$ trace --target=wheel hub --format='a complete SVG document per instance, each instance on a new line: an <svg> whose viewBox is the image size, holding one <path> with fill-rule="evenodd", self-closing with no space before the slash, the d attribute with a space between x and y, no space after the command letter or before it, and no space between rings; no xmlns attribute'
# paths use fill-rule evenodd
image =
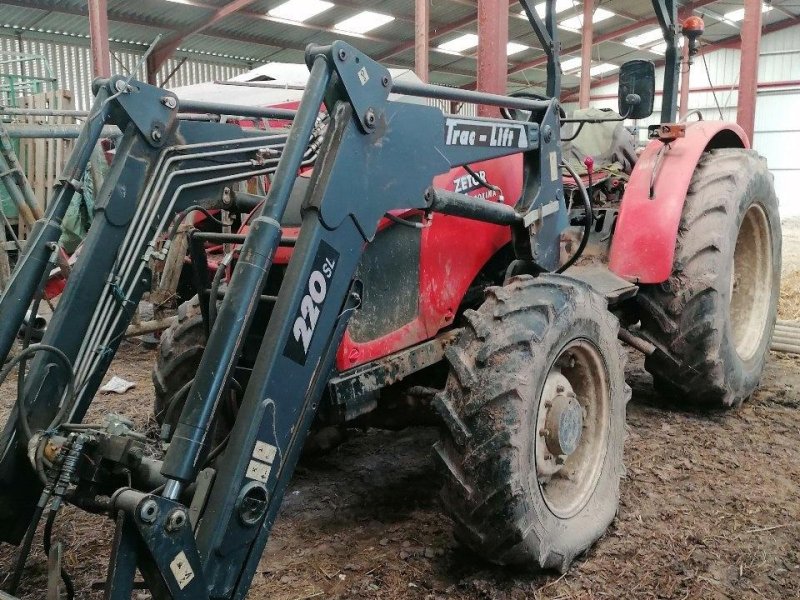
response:
<svg viewBox="0 0 800 600"><path fill-rule="evenodd" d="M584 427L584 411L569 381L559 370L555 369L548 374L542 394L542 401L537 419L538 427L536 454L537 475L541 483L545 482L562 470L568 457L579 447Z"/></svg>
<svg viewBox="0 0 800 600"><path fill-rule="evenodd" d="M574 393L570 391L571 396L563 393L556 395L552 400L551 406L547 409L545 439L546 446L555 456L569 456L576 450L579 444L583 426L583 410Z"/></svg>

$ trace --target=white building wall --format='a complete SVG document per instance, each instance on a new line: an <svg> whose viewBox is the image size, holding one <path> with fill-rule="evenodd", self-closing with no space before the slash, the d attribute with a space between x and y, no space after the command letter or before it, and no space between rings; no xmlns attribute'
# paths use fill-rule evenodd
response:
<svg viewBox="0 0 800 600"><path fill-rule="evenodd" d="M759 83L781 83L776 87L766 86L759 88L757 100L754 146L766 159L775 177L776 190L781 203L781 216L786 217L800 215L800 133L800 25L765 35L761 43L759 66ZM696 57L690 73L690 89L704 90L690 93L688 108L701 110L704 119L736 121L740 54L739 49L723 49L705 55L705 63L702 56ZM597 87L592 93L592 106L617 109L617 83ZM659 122L662 95L658 94L655 100L654 116L640 122L640 135L645 139L647 125ZM663 68L656 68L657 87L663 79ZM577 106L573 103L564 105L568 112ZM714 87L714 92L704 91Z"/></svg>
<svg viewBox="0 0 800 600"><path fill-rule="evenodd" d="M92 71L90 50L88 46L63 44L50 41L24 39L21 51L14 37L0 36L0 52L19 52L44 56L49 64L52 73L47 73L42 61L26 63L26 74L30 76L43 77L56 76L59 88L73 91L75 99L75 109L88 110L92 102L91 91ZM170 79L165 87L170 88L211 81L228 79L247 71L247 67L221 62L215 62L189 58L180 67ZM142 53L128 50L114 50L111 65L111 72L115 74L127 74L135 68ZM157 78L159 82L167 77L179 63L181 59L171 58L160 69ZM0 73L20 73L19 63L0 64ZM142 79L146 76L142 69L135 77Z"/></svg>

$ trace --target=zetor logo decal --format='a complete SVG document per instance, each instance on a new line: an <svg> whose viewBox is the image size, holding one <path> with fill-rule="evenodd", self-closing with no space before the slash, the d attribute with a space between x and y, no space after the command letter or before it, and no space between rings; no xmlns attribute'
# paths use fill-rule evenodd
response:
<svg viewBox="0 0 800 600"><path fill-rule="evenodd" d="M478 180L468 173L458 177L453 180L454 192L464 194L479 188L483 186ZM480 178L486 181L486 173L483 169L477 172L477 174Z"/></svg>
<svg viewBox="0 0 800 600"><path fill-rule="evenodd" d="M328 292L328 284L334 273L340 254L325 242L321 241L316 254L311 272L307 280L306 291L297 310L292 330L284 350L284 355L301 365L305 364L311 342L320 313Z"/></svg>
<svg viewBox="0 0 800 600"><path fill-rule="evenodd" d="M452 146L502 147L513 148L528 148L526 129L523 125L515 124L484 123L479 121L449 118L446 120L445 143Z"/></svg>

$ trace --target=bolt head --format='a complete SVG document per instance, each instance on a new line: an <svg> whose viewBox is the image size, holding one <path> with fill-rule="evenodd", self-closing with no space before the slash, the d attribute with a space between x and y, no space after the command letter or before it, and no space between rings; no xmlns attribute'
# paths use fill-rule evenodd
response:
<svg viewBox="0 0 800 600"><path fill-rule="evenodd" d="M373 109L371 108L366 111L365 116L365 125L370 128L374 128L376 120L376 115Z"/></svg>
<svg viewBox="0 0 800 600"><path fill-rule="evenodd" d="M161 129L155 128L151 131L151 138L152 140L157 142L161 140L162 138L162 134L160 130Z"/></svg>
<svg viewBox="0 0 800 600"><path fill-rule="evenodd" d="M347 53L344 48L340 48L338 52L338 57L340 61L345 61L347 57Z"/></svg>
<svg viewBox="0 0 800 600"><path fill-rule="evenodd" d="M176 108L177 102L175 98L171 96L165 96L161 98L162 104L166 107L171 110Z"/></svg>
<svg viewBox="0 0 800 600"><path fill-rule="evenodd" d="M147 499L141 505L139 511L139 517L144 523L149 524L153 523L157 519L159 511L159 507L156 501L151 499Z"/></svg>
<svg viewBox="0 0 800 600"><path fill-rule="evenodd" d="M125 92L128 90L128 86L126 82L122 79L118 79L115 83L114 86L116 91L119 92Z"/></svg>
<svg viewBox="0 0 800 600"><path fill-rule="evenodd" d="M390 83L390 79L389 76L385 75L382 78L382 83L383 87L388 87Z"/></svg>
<svg viewBox="0 0 800 600"><path fill-rule="evenodd" d="M186 524L187 518L186 512L182 509L179 508L172 511L168 516L165 525L165 529L169 532L174 532L179 530Z"/></svg>

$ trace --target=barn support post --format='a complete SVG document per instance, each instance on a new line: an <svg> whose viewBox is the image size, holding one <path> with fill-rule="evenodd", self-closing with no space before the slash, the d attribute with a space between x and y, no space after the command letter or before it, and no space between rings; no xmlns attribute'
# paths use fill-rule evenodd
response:
<svg viewBox="0 0 800 600"><path fill-rule="evenodd" d="M594 0L584 0L583 13L583 23L581 49L581 67L579 97L579 107L582 109L589 107L589 103L591 88L591 62L593 38L593 22Z"/></svg>
<svg viewBox="0 0 800 600"><path fill-rule="evenodd" d="M745 12L741 27L741 53L738 100L737 117L737 122L745 132L752 144L754 131L758 76L758 62L761 38L762 20L762 0L745 0L744 4Z"/></svg>
<svg viewBox="0 0 800 600"><path fill-rule="evenodd" d="M430 16L430 0L415 0L415 38L414 42L415 54L415 71L418 77L426 84L429 80L429 54L430 32L429 28Z"/></svg>
<svg viewBox="0 0 800 600"><path fill-rule="evenodd" d="M508 0L478 0L478 38L477 87L479 91L497 94L505 94L507 86L507 56L509 5ZM495 116L500 113L497 108L481 105L478 112L483 116Z"/></svg>
<svg viewBox="0 0 800 600"><path fill-rule="evenodd" d="M88 0L90 39L91 52L94 77L108 78L111 74L107 6L107 0Z"/></svg>

